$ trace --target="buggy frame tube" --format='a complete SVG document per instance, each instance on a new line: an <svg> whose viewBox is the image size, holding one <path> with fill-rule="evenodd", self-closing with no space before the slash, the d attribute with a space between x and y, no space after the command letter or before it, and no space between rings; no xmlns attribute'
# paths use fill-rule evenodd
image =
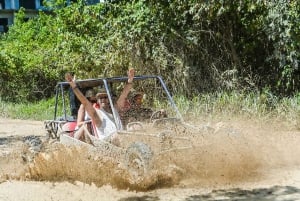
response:
<svg viewBox="0 0 300 201"><path fill-rule="evenodd" d="M168 99L171 105L175 111L177 115L177 119L178 117L182 122L183 120L182 116L177 107L169 91L168 90L166 85L161 76L153 75L148 75L146 76L134 76L134 80L143 80L149 78L153 78L159 80L160 83L167 96ZM113 102L112 98L111 93L109 90L110 87L109 84L115 81L125 81L129 78L127 77L113 77L109 78L102 78L94 79L82 80L78 80L77 82L80 86L81 81L95 81L100 83L102 82L106 91L107 92L110 104L113 106ZM56 96L55 115L54 116L56 120L57 113L59 90L60 88L61 92L63 101L64 117L66 121L67 118L67 114L66 113L64 91L64 86L69 86L69 83L65 82L59 82L58 85L58 93L57 91ZM118 111L113 110L112 112L115 119L115 121L117 116L116 112ZM122 128L117 128L120 129Z"/></svg>
<svg viewBox="0 0 300 201"><path fill-rule="evenodd" d="M123 129L118 127L120 126L116 123L117 121L117 117L116 112L118 112L114 109L114 105L111 94L109 90L109 87L106 79L103 79L103 83L106 91L108 95L109 100L113 115L113 116L115 120L115 124L117 128L117 130L121 130Z"/></svg>
<svg viewBox="0 0 300 201"><path fill-rule="evenodd" d="M63 85L61 85L62 97L62 102L64 110L64 120L67 120L66 108L65 105L65 98L64 94Z"/></svg>
<svg viewBox="0 0 300 201"><path fill-rule="evenodd" d="M161 76L156 76L157 78L160 82L170 101L176 112L178 117L179 117L182 122L183 119L180 112L179 111L174 101L167 88L164 82L165 81L163 81Z"/></svg>
<svg viewBox="0 0 300 201"><path fill-rule="evenodd" d="M56 89L55 102L55 106L54 117L54 121L56 119L57 113L58 98L59 91L59 88L58 85Z"/></svg>

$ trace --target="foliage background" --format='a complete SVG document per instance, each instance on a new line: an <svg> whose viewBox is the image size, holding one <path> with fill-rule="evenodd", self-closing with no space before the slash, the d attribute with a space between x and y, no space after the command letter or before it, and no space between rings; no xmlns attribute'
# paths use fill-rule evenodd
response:
<svg viewBox="0 0 300 201"><path fill-rule="evenodd" d="M48 4L50 12L41 12L38 17L25 21L22 8L8 33L2 35L0 39L0 95L2 100L15 102L24 101L35 101L53 96L53 90L56 82L62 80L65 72L70 71L75 72L79 78L83 78L124 75L129 67L135 67L138 74L160 74L165 80L172 93L176 93L188 97L208 92L229 91L253 92L270 91L279 96L290 96L298 92L299 88L300 28L299 16L300 10L300 2L295 0L279 0L273 1L257 0L231 1L217 0L205 1L179 0L175 1L153 0L135 0L131 1L117 0L112 0L87 7L83 1L66 6L64 1L54 1Z"/></svg>

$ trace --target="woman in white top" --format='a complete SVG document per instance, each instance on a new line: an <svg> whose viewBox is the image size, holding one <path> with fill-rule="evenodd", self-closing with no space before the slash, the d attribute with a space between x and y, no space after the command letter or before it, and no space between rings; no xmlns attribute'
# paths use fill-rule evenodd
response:
<svg viewBox="0 0 300 201"><path fill-rule="evenodd" d="M113 143L114 144L119 145L119 140L116 134L117 128L113 120L109 117L112 113L111 108L108 101L107 93L105 97L105 93L98 93L96 97L101 109L96 109L92 104L82 93L78 88L74 79L71 74L67 73L65 76L66 81L68 82L72 88L74 93L77 97L79 101L83 104L85 109L87 113L90 117L97 133L97 137L100 139L103 139ZM119 111L124 107L126 100L132 86L134 75L134 70L132 67L128 72L128 81L116 103L116 110ZM86 137L90 134L85 126L83 126L75 133L74 137L78 139L83 139L81 138ZM88 140L90 139L85 139Z"/></svg>
<svg viewBox="0 0 300 201"><path fill-rule="evenodd" d="M77 117L77 122L76 129L77 131L80 127L86 123L86 121L91 120L85 109L83 104L81 104L78 110ZM95 90L93 89L88 89L85 93L85 97L93 104L97 103L96 94Z"/></svg>

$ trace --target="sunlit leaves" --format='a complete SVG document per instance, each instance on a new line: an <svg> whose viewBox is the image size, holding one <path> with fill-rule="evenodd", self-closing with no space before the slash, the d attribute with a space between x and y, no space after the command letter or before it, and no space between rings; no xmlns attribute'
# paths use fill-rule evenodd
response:
<svg viewBox="0 0 300 201"><path fill-rule="evenodd" d="M73 71L81 78L108 76L125 75L128 67L135 67L138 74L159 74L163 76L172 92L187 95L191 95L213 90L241 90L250 88L257 90L268 87L277 92L285 94L291 94L300 87L299 66L300 29L299 22L300 2L296 1L281 0L275 1L257 0L229 1L221 0L202 1L182 0L172 1L158 0L110 1L87 7L84 0L67 6L63 0L49 2L49 13L42 13L37 17L24 22L24 11L20 11L16 18L15 24L10 28L9 33L1 37L0 63L1 67L1 81L7 83L1 92L1 96L8 96L14 99L11 95L19 91L24 91L23 97L31 100L30 88L44 88L44 98L50 94L48 87L61 80L65 71ZM20 86L25 89L19 90Z"/></svg>

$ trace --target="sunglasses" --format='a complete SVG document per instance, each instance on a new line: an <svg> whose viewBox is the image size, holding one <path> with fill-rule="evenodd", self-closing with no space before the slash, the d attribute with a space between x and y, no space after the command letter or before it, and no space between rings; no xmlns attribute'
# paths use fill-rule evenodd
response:
<svg viewBox="0 0 300 201"><path fill-rule="evenodd" d="M104 96L99 98L100 100L103 99L108 99L108 96Z"/></svg>
<svg viewBox="0 0 300 201"><path fill-rule="evenodd" d="M98 101L95 99L89 99L91 98L87 99L92 103L96 103Z"/></svg>

